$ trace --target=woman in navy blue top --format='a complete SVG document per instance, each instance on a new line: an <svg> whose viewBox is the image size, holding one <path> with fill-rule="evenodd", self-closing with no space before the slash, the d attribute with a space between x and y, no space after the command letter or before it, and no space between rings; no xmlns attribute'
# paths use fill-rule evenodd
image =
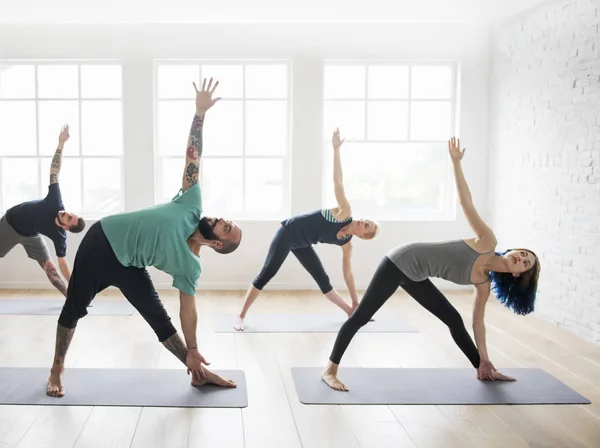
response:
<svg viewBox="0 0 600 448"><path fill-rule="evenodd" d="M260 292L278 271L291 251L317 283L322 293L331 301L338 306L349 316L359 304L351 266L352 248L351 240L354 235L365 240L372 240L379 233L379 224L373 221L362 219L356 220L352 219L352 210L344 191L340 152L340 148L344 140L340 139L339 130L335 130L332 138L334 161L333 175L335 196L338 206L331 209L318 210L294 216L281 222L271 243L263 268L247 291L243 308L233 327L239 331L243 330L243 322L248 310L258 296ZM343 254L343 275L351 297L351 305L347 304L333 287L313 246L319 243L336 245L341 247Z"/></svg>

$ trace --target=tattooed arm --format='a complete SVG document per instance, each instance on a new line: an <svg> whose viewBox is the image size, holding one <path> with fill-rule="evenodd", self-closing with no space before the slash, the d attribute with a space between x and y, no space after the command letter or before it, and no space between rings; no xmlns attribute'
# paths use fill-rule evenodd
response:
<svg viewBox="0 0 600 448"><path fill-rule="evenodd" d="M66 257L58 257L58 260L59 268L63 276L67 282L67 284L70 280L71 273L69 267Z"/></svg>
<svg viewBox="0 0 600 448"><path fill-rule="evenodd" d="M49 260L44 263L41 266L45 272L48 278L55 288L61 292L66 298L67 295L67 286L63 280L58 273L55 264Z"/></svg>
<svg viewBox="0 0 600 448"><path fill-rule="evenodd" d="M199 164L202 153L202 142L203 144L202 135L204 118L205 112L198 113L198 110L195 115L192 123L187 145L185 168L182 183L182 190L185 192L189 188L198 182L199 170Z"/></svg>
<svg viewBox="0 0 600 448"><path fill-rule="evenodd" d="M50 172L50 184L54 184L58 182L58 177L61 169L62 161L62 154L64 147L65 142L69 139L69 125L64 125L59 136L59 142L55 153L51 163Z"/></svg>
<svg viewBox="0 0 600 448"><path fill-rule="evenodd" d="M185 192L189 188L198 182L199 172L199 163L202 155L203 145L202 134L205 114L220 98L213 99L212 95L219 83L218 80L213 86L213 79L211 78L207 85L206 79L203 80L202 89L198 90L195 83L193 84L196 92L196 112L192 123L187 145L186 159L182 185L182 190Z"/></svg>
<svg viewBox="0 0 600 448"><path fill-rule="evenodd" d="M198 351L196 338L197 316L195 302L195 298L180 291L180 314L181 324L185 339L185 344L177 332L172 336L163 342L163 345L177 357L181 361L186 365L188 372L193 374L194 379L201 381L205 380L207 374L203 366L209 364Z"/></svg>

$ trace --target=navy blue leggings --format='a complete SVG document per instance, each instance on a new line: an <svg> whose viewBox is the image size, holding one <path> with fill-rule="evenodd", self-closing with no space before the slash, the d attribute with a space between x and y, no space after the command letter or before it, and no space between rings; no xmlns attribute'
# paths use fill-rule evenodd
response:
<svg viewBox="0 0 600 448"><path fill-rule="evenodd" d="M376 271L358 307L342 326L336 339L330 358L333 363L339 364L341 359L351 340L359 329L368 323L370 319L396 291L400 286L420 304L448 326L452 337L458 346L475 368L479 368L480 358L477 348L466 329L461 316L458 312L430 280L416 282L411 280L385 256Z"/></svg>
<svg viewBox="0 0 600 448"><path fill-rule="evenodd" d="M292 249L292 241L289 235L284 228L280 226L276 232L269 249L263 268L253 282L253 286L260 290L262 290L278 271L287 257L290 251L292 252L317 283L322 293L326 294L333 290L330 280L318 256L312 246Z"/></svg>

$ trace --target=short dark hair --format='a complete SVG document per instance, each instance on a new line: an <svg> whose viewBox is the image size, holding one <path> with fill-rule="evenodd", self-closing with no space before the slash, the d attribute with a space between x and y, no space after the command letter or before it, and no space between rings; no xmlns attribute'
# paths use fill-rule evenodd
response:
<svg viewBox="0 0 600 448"><path fill-rule="evenodd" d="M69 231L73 233L78 233L82 232L85 228L86 224L84 219L81 217L80 217L77 222L78 223L74 225L70 227L69 226Z"/></svg>
<svg viewBox="0 0 600 448"><path fill-rule="evenodd" d="M242 231L240 228L240 237L238 241L236 242L228 240L222 240L222 246L220 249L216 248L214 250L219 253L222 254L229 254L236 250L239 246L241 242L242 236Z"/></svg>

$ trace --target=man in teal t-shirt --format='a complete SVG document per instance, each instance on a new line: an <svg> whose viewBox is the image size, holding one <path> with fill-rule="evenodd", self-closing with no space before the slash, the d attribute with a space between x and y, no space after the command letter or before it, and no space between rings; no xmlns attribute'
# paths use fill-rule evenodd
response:
<svg viewBox="0 0 600 448"><path fill-rule="evenodd" d="M64 307L58 321L55 355L47 388L47 395L61 397L65 393L62 381L65 357L78 321L87 314L87 308L97 293L110 286L117 287L150 325L163 345L182 361L192 375L192 385L211 383L226 387L235 387L235 383L220 377L204 367L207 363L198 350L196 339L197 314L195 303L195 294L201 271L199 252L202 246L208 246L223 254L231 253L240 245L241 229L233 222L219 218L202 217L202 202L200 186L198 185L199 163L202 153L202 133L205 114L220 98L211 98L219 82L213 83L212 77L207 86L205 78L201 91L196 88L196 112L191 126L181 191L171 202L133 212L109 216L91 226L78 249ZM174 287L180 291L180 318L185 341L179 336L156 291L147 270L148 265L172 275Z"/></svg>

